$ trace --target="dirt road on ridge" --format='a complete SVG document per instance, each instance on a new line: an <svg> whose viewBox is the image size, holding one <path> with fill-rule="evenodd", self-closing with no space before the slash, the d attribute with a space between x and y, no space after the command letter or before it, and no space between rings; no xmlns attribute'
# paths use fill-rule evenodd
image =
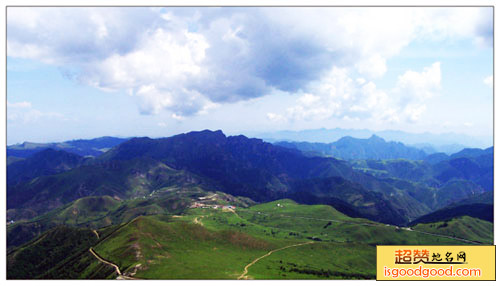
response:
<svg viewBox="0 0 500 286"><path fill-rule="evenodd" d="M266 257L271 255L272 253L283 250L288 248L301 246L304 245L311 244L315 243L311 241L309 242L301 243L287 246L277 249L269 251L268 253L256 259L249 264L245 266L244 271L238 278L238 280L243 279L247 279L246 275L248 272L248 268L250 267L260 260Z"/></svg>

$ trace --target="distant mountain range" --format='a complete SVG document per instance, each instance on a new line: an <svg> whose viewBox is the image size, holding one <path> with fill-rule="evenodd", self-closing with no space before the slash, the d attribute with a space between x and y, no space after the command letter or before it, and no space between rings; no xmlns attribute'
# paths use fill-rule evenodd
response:
<svg viewBox="0 0 500 286"><path fill-rule="evenodd" d="M299 150L286 148L243 136L226 136L220 131L206 130L157 139L143 138L133 138L118 145L98 157L85 159L59 150L45 150L8 166L8 217L15 219L38 215L82 197L91 196L109 196L124 200L139 196L146 196L157 190L174 186L192 185L224 192L231 195L247 197L260 203L287 197L306 204L328 204L351 216L396 224L404 224L441 206L474 194L492 190L493 179L492 164L492 149L482 150L469 149L443 159L434 165L421 160L408 164L393 165L399 161L386 161L381 165L375 160L349 162L333 158L305 155ZM343 138L335 150L357 150L357 154L386 156L392 147L396 153L417 158L425 155L422 151L373 136L369 139ZM381 152L371 154L377 147Z"/></svg>
<svg viewBox="0 0 500 286"><path fill-rule="evenodd" d="M7 182L9 185L13 185L17 183L41 176L51 175L67 171L80 165L84 162L84 158L78 155L64 151L51 149L43 149L25 159L14 162L8 165Z"/></svg>
<svg viewBox="0 0 500 286"><path fill-rule="evenodd" d="M23 142L25 143L7 146L7 156L10 157L25 158L42 150L50 148L56 150L62 150L82 156L98 156L113 147L129 139L106 136L88 140L82 139L68 141L56 143L41 143Z"/></svg>
<svg viewBox="0 0 500 286"><path fill-rule="evenodd" d="M402 142L407 145L414 145L428 152L444 152L449 154L457 152L466 147L485 148L493 145L493 141L492 137L474 137L461 134L451 133L436 134L427 132L425 133L411 133L402 131L392 130L376 131L365 129L344 129L340 128L328 129L323 128L319 129L314 129L298 131L253 132L245 132L247 136L262 138L268 142L287 141L322 143L330 143L338 140L343 137L350 136L356 138L368 138L375 135L390 141Z"/></svg>
<svg viewBox="0 0 500 286"><path fill-rule="evenodd" d="M480 194L471 196L466 199L455 202L436 211L423 216L411 222L409 225L415 225L419 223L429 223L450 220L457 217L466 216L473 217L494 223L493 202L493 191Z"/></svg>
<svg viewBox="0 0 500 286"><path fill-rule="evenodd" d="M277 142L273 144L299 150L308 156L334 157L338 159L349 160L353 167L377 177L395 177L406 180L422 182L431 187L444 187L444 184L451 184L453 180L466 180L474 183L489 191L493 191L493 146L485 149L473 148L466 148L450 155L443 153L436 153L428 155L423 151L413 147L409 147L399 142L387 142L378 136L374 135L367 139L358 139L350 137L344 137L333 143L285 142ZM455 188L460 189L468 183L458 184Z"/></svg>
<svg viewBox="0 0 500 286"><path fill-rule="evenodd" d="M422 160L428 155L423 151L414 147L405 146L405 145L399 142L386 142L383 138L373 135L367 139L359 139L348 136L344 137L333 143L292 142L280 141L273 144L290 148L294 148L302 151L306 154L325 156L330 156L346 160L361 159L373 159L377 160L386 159L396 159L401 158L413 160Z"/></svg>

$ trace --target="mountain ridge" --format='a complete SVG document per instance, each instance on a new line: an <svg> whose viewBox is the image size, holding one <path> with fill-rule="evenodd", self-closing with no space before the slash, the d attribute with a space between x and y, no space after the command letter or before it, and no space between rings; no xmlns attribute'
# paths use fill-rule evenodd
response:
<svg viewBox="0 0 500 286"><path fill-rule="evenodd" d="M316 154L324 156L331 156L345 160L362 159L374 159L378 160L385 159L399 159L401 158L415 160L423 160L427 155L424 151L411 146L407 146L400 142L388 141L374 134L366 139L355 138L350 136L345 136L334 142L328 143L291 142L286 141L282 141L274 143L276 145L300 150L308 154L312 155Z"/></svg>
<svg viewBox="0 0 500 286"><path fill-rule="evenodd" d="M378 131L366 129L345 129L337 127L338 128L330 128L308 129L297 131L287 130L264 132L242 132L253 137L263 138L267 141L271 142L284 141L301 141L327 143L333 142L345 136L350 136L360 138L369 138L373 133L389 141L397 141L409 145L429 144L438 152L453 153L467 147L473 147L484 148L493 145L493 138L487 137L474 137L462 134L448 132L439 134L427 132L421 133L411 133L398 130L384 130Z"/></svg>
<svg viewBox="0 0 500 286"><path fill-rule="evenodd" d="M63 150L67 152L76 154L82 156L98 156L105 152L106 150L126 141L129 139L107 136L90 139L76 139L62 142L42 143L24 142L20 144L8 145L7 148L7 157L16 157L25 158L45 149Z"/></svg>

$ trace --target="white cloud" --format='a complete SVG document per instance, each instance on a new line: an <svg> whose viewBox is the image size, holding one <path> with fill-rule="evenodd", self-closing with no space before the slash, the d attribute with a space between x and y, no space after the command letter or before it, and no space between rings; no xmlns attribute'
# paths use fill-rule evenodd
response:
<svg viewBox="0 0 500 286"><path fill-rule="evenodd" d="M125 8L90 8L86 7L74 8L69 7L61 8L41 7L37 8L19 7L8 7L7 12L8 31L7 50L8 56L36 59L46 63L61 65L80 65L91 62L96 63L114 54L122 54L132 51L136 44L140 42L144 31L153 28L157 19L156 13L152 9L138 8L131 9Z"/></svg>
<svg viewBox="0 0 500 286"><path fill-rule="evenodd" d="M319 81L312 83L308 89L311 93L304 94L297 99L296 105L287 109L287 118L295 120L322 120L336 116L340 116L344 109L345 102L349 101L352 97L353 87L353 80L348 77L348 70L335 67Z"/></svg>
<svg viewBox="0 0 500 286"><path fill-rule="evenodd" d="M179 121L181 121L185 119L186 118L182 116L177 114L173 113L171 117L176 120Z"/></svg>
<svg viewBox="0 0 500 286"><path fill-rule="evenodd" d="M319 80L311 83L308 89L312 93L306 93L299 96L294 106L287 108L286 114L281 116L290 120L325 120L333 117L354 119L365 118L373 116L378 117L383 117L383 110L387 106L389 98L385 92L378 90L376 86L373 82L359 79L354 80L350 77L348 69L334 67L330 72L325 75ZM275 114L274 118L281 118Z"/></svg>
<svg viewBox="0 0 500 286"><path fill-rule="evenodd" d="M298 94L296 104L286 109L284 114L268 114L268 119L275 121L315 120L317 121L338 118L353 120L368 119L380 122L391 122L395 123L405 121L411 123L418 122L427 109L425 102L430 98L433 97L440 88L441 76L440 64L438 62L424 68L422 72L407 71L399 77L394 89L387 91L378 89L374 82L360 78L353 80L348 69L335 67L318 81L313 82L307 87L308 93Z"/></svg>
<svg viewBox="0 0 500 286"><path fill-rule="evenodd" d="M405 117L411 122L417 122L420 118L423 112L424 113L426 109L426 106L422 104L417 104L415 105L411 104L407 106L406 107L404 110Z"/></svg>
<svg viewBox="0 0 500 286"><path fill-rule="evenodd" d="M84 83L107 91L130 90L139 100L139 110L145 114L155 114L167 110L172 114L183 117L203 113L221 103L241 101L263 96L274 90L303 95L297 106L289 109L289 117L302 118L324 118L332 116L351 116L346 113L366 114L371 109L366 102L387 101L387 94L376 89L372 80L383 76L387 70L387 60L396 55L406 46L417 40L469 39L486 44L492 39L492 9L487 8L230 8L44 8L8 7L8 28L7 51L9 57L34 59L59 66L63 70L69 69L77 74L74 78ZM421 73L409 72L401 76L398 89L412 92L423 99L433 96L440 81L440 67L437 63ZM395 120L393 107L376 113ZM355 71L363 80L354 82L348 75ZM331 74L336 69L339 74Z"/></svg>
<svg viewBox="0 0 500 286"><path fill-rule="evenodd" d="M7 101L7 120L11 122L18 122L26 124L29 123L33 123L43 117L45 118L49 118L61 120L66 118L62 114L53 112L42 112L32 107L31 103L26 101L20 102L11 102Z"/></svg>
<svg viewBox="0 0 500 286"><path fill-rule="evenodd" d="M379 55L378 54L369 58L365 61L361 61L355 65L359 73L366 75L372 78L377 78L382 76L386 73L387 69L386 64L386 60Z"/></svg>
<svg viewBox="0 0 500 286"><path fill-rule="evenodd" d="M26 101L20 102L11 103L7 101L7 107L10 108L31 108L31 103Z"/></svg>
<svg viewBox="0 0 500 286"><path fill-rule="evenodd" d="M491 89L493 86L493 76L491 76L493 75L489 76L485 78L484 77L483 83L490 87Z"/></svg>
<svg viewBox="0 0 500 286"><path fill-rule="evenodd" d="M399 76L395 92L401 94L401 100L410 101L417 99L424 100L435 96L441 85L441 70L439 62L435 62L429 67L425 67L422 72L417 72L412 70L406 71L403 75Z"/></svg>
<svg viewBox="0 0 500 286"><path fill-rule="evenodd" d="M432 13L421 13L419 27L418 31L420 35L437 40L448 39L455 39L472 38L478 44L491 46L493 37L493 9L489 8L484 9L467 7L455 7L446 9L440 8L430 9Z"/></svg>
<svg viewBox="0 0 500 286"><path fill-rule="evenodd" d="M209 47L203 36L185 31L181 31L175 34L169 33L162 29L157 29L149 34L144 41L132 52L122 55L112 55L102 62L92 66L88 66L86 72L80 75L79 80L93 86L110 90L129 89L132 93L140 98L140 109L143 114L157 114L164 109L169 109L183 115L191 115L204 109L205 105L211 105L210 101L196 89L190 87L192 80L202 74L202 62L205 57L205 50Z"/></svg>
<svg viewBox="0 0 500 286"><path fill-rule="evenodd" d="M286 122L287 120L284 116L279 114L273 113L267 113L267 115L266 115L269 120L275 122Z"/></svg>

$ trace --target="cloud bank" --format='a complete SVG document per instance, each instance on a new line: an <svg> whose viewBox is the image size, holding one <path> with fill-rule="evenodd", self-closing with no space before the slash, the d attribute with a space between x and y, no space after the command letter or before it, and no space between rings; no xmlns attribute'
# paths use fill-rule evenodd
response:
<svg viewBox="0 0 500 286"><path fill-rule="evenodd" d="M79 82L107 91L126 90L139 99L138 110L144 114L155 114L167 111L178 120L209 111L222 104L257 98L280 91L299 97L296 104L289 107L285 114L268 113L269 120L320 120L333 117L355 120L368 117L390 121L416 121L425 110L425 100L435 95L439 90L441 75L440 63L436 63L419 71L408 71L402 74L393 90L379 90L373 81L384 76L388 70L387 62L413 41L445 39L454 40L471 39L479 45L492 45L492 8L482 8L236 8L43 8L9 7L7 13L7 52L9 57L32 59L60 67L66 75Z"/></svg>
<svg viewBox="0 0 500 286"><path fill-rule="evenodd" d="M412 122L417 121L421 115L426 109L425 100L437 95L440 88L441 76L440 63L438 62L424 68L421 72L409 70L398 78L397 86L389 92L378 89L375 83L362 78L353 79L346 68L340 69L335 67L328 73L317 81L312 82L307 88L310 92L302 94L296 101L296 105L287 109L285 114L267 113L268 119L274 121L325 120L333 117L348 120L358 120L370 118L379 121L399 122L403 121Z"/></svg>

